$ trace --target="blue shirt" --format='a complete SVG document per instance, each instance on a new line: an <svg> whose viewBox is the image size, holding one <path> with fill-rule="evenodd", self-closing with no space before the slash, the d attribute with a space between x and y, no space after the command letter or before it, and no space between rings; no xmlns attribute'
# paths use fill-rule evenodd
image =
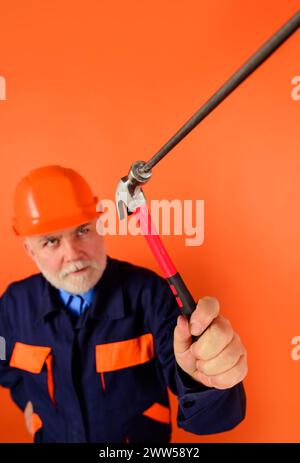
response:
<svg viewBox="0 0 300 463"><path fill-rule="evenodd" d="M85 293L78 295L59 289L59 293L60 297L66 308L79 317L86 309L86 308L92 304L94 297L95 291L94 287Z"/></svg>

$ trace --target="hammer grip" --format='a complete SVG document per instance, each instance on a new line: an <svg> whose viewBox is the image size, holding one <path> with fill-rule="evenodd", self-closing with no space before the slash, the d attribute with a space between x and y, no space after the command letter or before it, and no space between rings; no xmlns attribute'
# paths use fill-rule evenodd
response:
<svg viewBox="0 0 300 463"><path fill-rule="evenodd" d="M168 277L167 280L174 295L176 299L178 305L183 315L185 315L189 319L192 313L196 307L196 303L193 298L190 292L184 282L179 273L178 272L172 276Z"/></svg>
<svg viewBox="0 0 300 463"><path fill-rule="evenodd" d="M197 305L179 273L177 273L170 277L166 278L175 297L182 314L189 320L191 316ZM200 336L192 336L194 342L198 340Z"/></svg>

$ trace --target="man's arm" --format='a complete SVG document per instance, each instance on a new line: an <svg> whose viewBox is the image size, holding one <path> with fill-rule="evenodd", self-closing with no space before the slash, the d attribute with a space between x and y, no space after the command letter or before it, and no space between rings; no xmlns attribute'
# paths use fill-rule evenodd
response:
<svg viewBox="0 0 300 463"><path fill-rule="evenodd" d="M163 279L158 278L151 287L151 295L147 292L147 321L154 337L156 354L162 367L166 382L170 388L178 397L179 406L178 413L178 425L187 431L197 434L207 434L221 432L231 429L242 421L245 415L245 392L241 382L242 375L235 377L235 384L219 389L211 384L201 382L199 378L194 377L188 372L184 371L188 365L193 367L189 353L185 356L188 361L187 365L179 358L177 362L174 352L174 331L180 311L168 285ZM184 337L188 332L179 333Z"/></svg>

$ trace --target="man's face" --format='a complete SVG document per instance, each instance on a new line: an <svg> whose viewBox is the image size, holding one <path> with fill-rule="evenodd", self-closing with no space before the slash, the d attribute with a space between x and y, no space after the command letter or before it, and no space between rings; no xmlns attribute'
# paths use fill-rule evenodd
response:
<svg viewBox="0 0 300 463"><path fill-rule="evenodd" d="M37 265L44 276L54 287L62 289L75 294L80 294L85 292L92 288L100 279L106 266L106 256L103 236L99 235L96 230L96 219L88 223L72 228L45 235L37 235L25 238L24 245L27 252Z"/></svg>

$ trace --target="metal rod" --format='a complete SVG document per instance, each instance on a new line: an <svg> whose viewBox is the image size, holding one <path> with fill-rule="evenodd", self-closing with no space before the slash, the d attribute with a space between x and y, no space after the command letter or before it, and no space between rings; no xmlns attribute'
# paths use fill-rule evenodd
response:
<svg viewBox="0 0 300 463"><path fill-rule="evenodd" d="M236 88L253 72L281 45L300 27L300 10L286 23L260 48L247 60L245 64L236 71L219 89L175 134L147 163L140 169L143 172L148 172L190 132L232 92Z"/></svg>

